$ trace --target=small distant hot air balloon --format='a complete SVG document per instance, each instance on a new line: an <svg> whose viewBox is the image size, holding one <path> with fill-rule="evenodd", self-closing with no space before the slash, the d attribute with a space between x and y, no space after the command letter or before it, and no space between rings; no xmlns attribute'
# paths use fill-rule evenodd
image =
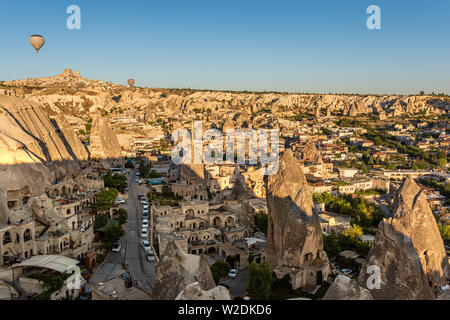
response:
<svg viewBox="0 0 450 320"><path fill-rule="evenodd" d="M129 79L128 82L129 86L132 87L134 86L135 82L135 80L133 79Z"/></svg>
<svg viewBox="0 0 450 320"><path fill-rule="evenodd" d="M45 40L43 36L39 35L31 35L29 39L31 45L35 48L37 53L38 53L41 48L42 48L45 43Z"/></svg>

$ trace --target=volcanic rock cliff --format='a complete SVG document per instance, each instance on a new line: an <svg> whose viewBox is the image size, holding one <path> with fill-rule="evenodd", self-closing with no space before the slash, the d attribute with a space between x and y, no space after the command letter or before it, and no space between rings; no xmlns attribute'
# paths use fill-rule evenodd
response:
<svg viewBox="0 0 450 320"><path fill-rule="evenodd" d="M435 220L425 196L423 192L413 179L409 177L405 181L402 186L397 192L394 205L394 217L380 223L376 237L358 279L361 286L366 286L370 274L366 270L371 266L376 266L380 268L381 274L381 288L376 290L370 290L375 299L397 299L401 300L418 299L434 299L439 293L438 287L448 283L448 274L449 266L443 242Z"/></svg>
<svg viewBox="0 0 450 320"><path fill-rule="evenodd" d="M89 154L79 138L66 120L65 116L61 112L56 118L56 124L58 128L62 133L61 137L67 147L73 158L80 161L85 161L89 159Z"/></svg>
<svg viewBox="0 0 450 320"><path fill-rule="evenodd" d="M31 215L31 206L37 203L47 203L46 199L37 198L45 195L45 191L53 182L72 178L72 176L79 168L76 160L73 156L73 151L78 152L76 144L66 143L62 140L65 134L70 135L70 127L65 128L60 135L48 116L38 104L11 96L0 96L0 223L6 223L9 217L14 222L14 215L12 209L17 206L25 207L20 212Z"/></svg>
<svg viewBox="0 0 450 320"><path fill-rule="evenodd" d="M446 284L449 277L449 266L444 244L435 219L424 193L413 179L409 176L398 191L395 198L394 209L394 218L398 220L408 232L409 235L418 254L425 274L433 286L441 286Z"/></svg>
<svg viewBox="0 0 450 320"><path fill-rule="evenodd" d="M155 284L152 294L155 299L166 300L173 300L190 284L197 282L200 289L206 291L215 288L215 283L205 256L194 255L185 253L174 241L170 241L162 255L161 260L156 269Z"/></svg>
<svg viewBox="0 0 450 320"><path fill-rule="evenodd" d="M269 264L274 268L281 266L297 267L301 267L312 253L312 259L316 258L323 248L323 238L318 217L313 210L314 206L311 191L299 162L294 158L291 150L288 148L279 161L279 170L277 174L269 177L267 187L268 226L267 245L267 259Z"/></svg>
<svg viewBox="0 0 450 320"><path fill-rule="evenodd" d="M100 114L99 112L96 112L93 117L93 121L90 138L90 144L89 148L91 159L117 159L121 157L121 148L117 138L114 133L110 127L108 119Z"/></svg>
<svg viewBox="0 0 450 320"><path fill-rule="evenodd" d="M380 223L374 242L366 260L360 272L358 279L359 284L365 288L370 289L371 295L377 300L430 300L434 298L431 288L423 271L420 259L409 236L408 232L396 218L390 218L389 220L385 220ZM375 275L368 269L371 265L379 268L380 272L380 284L379 288L372 287L367 283L372 283L370 277Z"/></svg>
<svg viewBox="0 0 450 320"><path fill-rule="evenodd" d="M177 296L175 300L231 300L232 298L229 292L225 287L221 286L217 286L207 291L201 289L200 283L196 282L191 284L190 284Z"/></svg>
<svg viewBox="0 0 450 320"><path fill-rule="evenodd" d="M351 279L341 274L336 277L336 278L330 286L322 300L373 300L369 290L363 288L353 279Z"/></svg>

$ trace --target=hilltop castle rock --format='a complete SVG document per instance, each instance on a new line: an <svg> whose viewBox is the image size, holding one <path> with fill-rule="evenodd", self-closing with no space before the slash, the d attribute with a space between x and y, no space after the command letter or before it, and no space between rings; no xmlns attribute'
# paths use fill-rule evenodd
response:
<svg viewBox="0 0 450 320"><path fill-rule="evenodd" d="M288 149L279 160L279 172L275 175L269 176L267 186L268 227L267 244L267 261L279 278L289 273L291 279L291 283L294 288L317 283L318 278L326 279L329 272L329 264L327 256L323 249L323 238L318 216L313 209L312 193L300 164L293 156L292 150Z"/></svg>
<svg viewBox="0 0 450 320"><path fill-rule="evenodd" d="M155 284L152 294L155 299L166 300L173 300L180 294L180 298L193 292L191 291L199 291L191 287L187 288L189 285L198 282L197 288L207 292L215 287L215 283L207 261L206 256L200 256L185 253L174 241L170 241L162 255L161 260L156 269ZM182 291L186 289L184 293Z"/></svg>

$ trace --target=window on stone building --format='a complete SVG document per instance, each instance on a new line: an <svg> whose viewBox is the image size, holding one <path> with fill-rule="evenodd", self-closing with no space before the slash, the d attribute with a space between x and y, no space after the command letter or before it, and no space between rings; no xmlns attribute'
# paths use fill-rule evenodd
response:
<svg viewBox="0 0 450 320"><path fill-rule="evenodd" d="M24 233L24 241L26 242L31 240L32 238L31 232L30 229L26 229Z"/></svg>
<svg viewBox="0 0 450 320"><path fill-rule="evenodd" d="M9 232L7 232L9 231L5 232L3 240L3 243L4 245L10 243L11 241L11 237Z"/></svg>

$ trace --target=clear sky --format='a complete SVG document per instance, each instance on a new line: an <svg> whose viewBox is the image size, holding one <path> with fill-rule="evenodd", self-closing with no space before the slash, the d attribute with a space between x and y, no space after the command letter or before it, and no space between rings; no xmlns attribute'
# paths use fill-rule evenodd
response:
<svg viewBox="0 0 450 320"><path fill-rule="evenodd" d="M61 73L64 68L78 69L83 77L125 84L128 78L135 78L137 86L210 89L336 93L416 93L420 91L450 94L450 0L372 0L318 0L314 1L212 0L152 1L74 0L2 1L0 11L0 81L55 75ZM381 30L370 30L366 27L367 7L373 3L381 8ZM81 30L68 30L66 8L73 3L81 7ZM27 42L30 34L43 34L47 42L38 55Z"/></svg>

